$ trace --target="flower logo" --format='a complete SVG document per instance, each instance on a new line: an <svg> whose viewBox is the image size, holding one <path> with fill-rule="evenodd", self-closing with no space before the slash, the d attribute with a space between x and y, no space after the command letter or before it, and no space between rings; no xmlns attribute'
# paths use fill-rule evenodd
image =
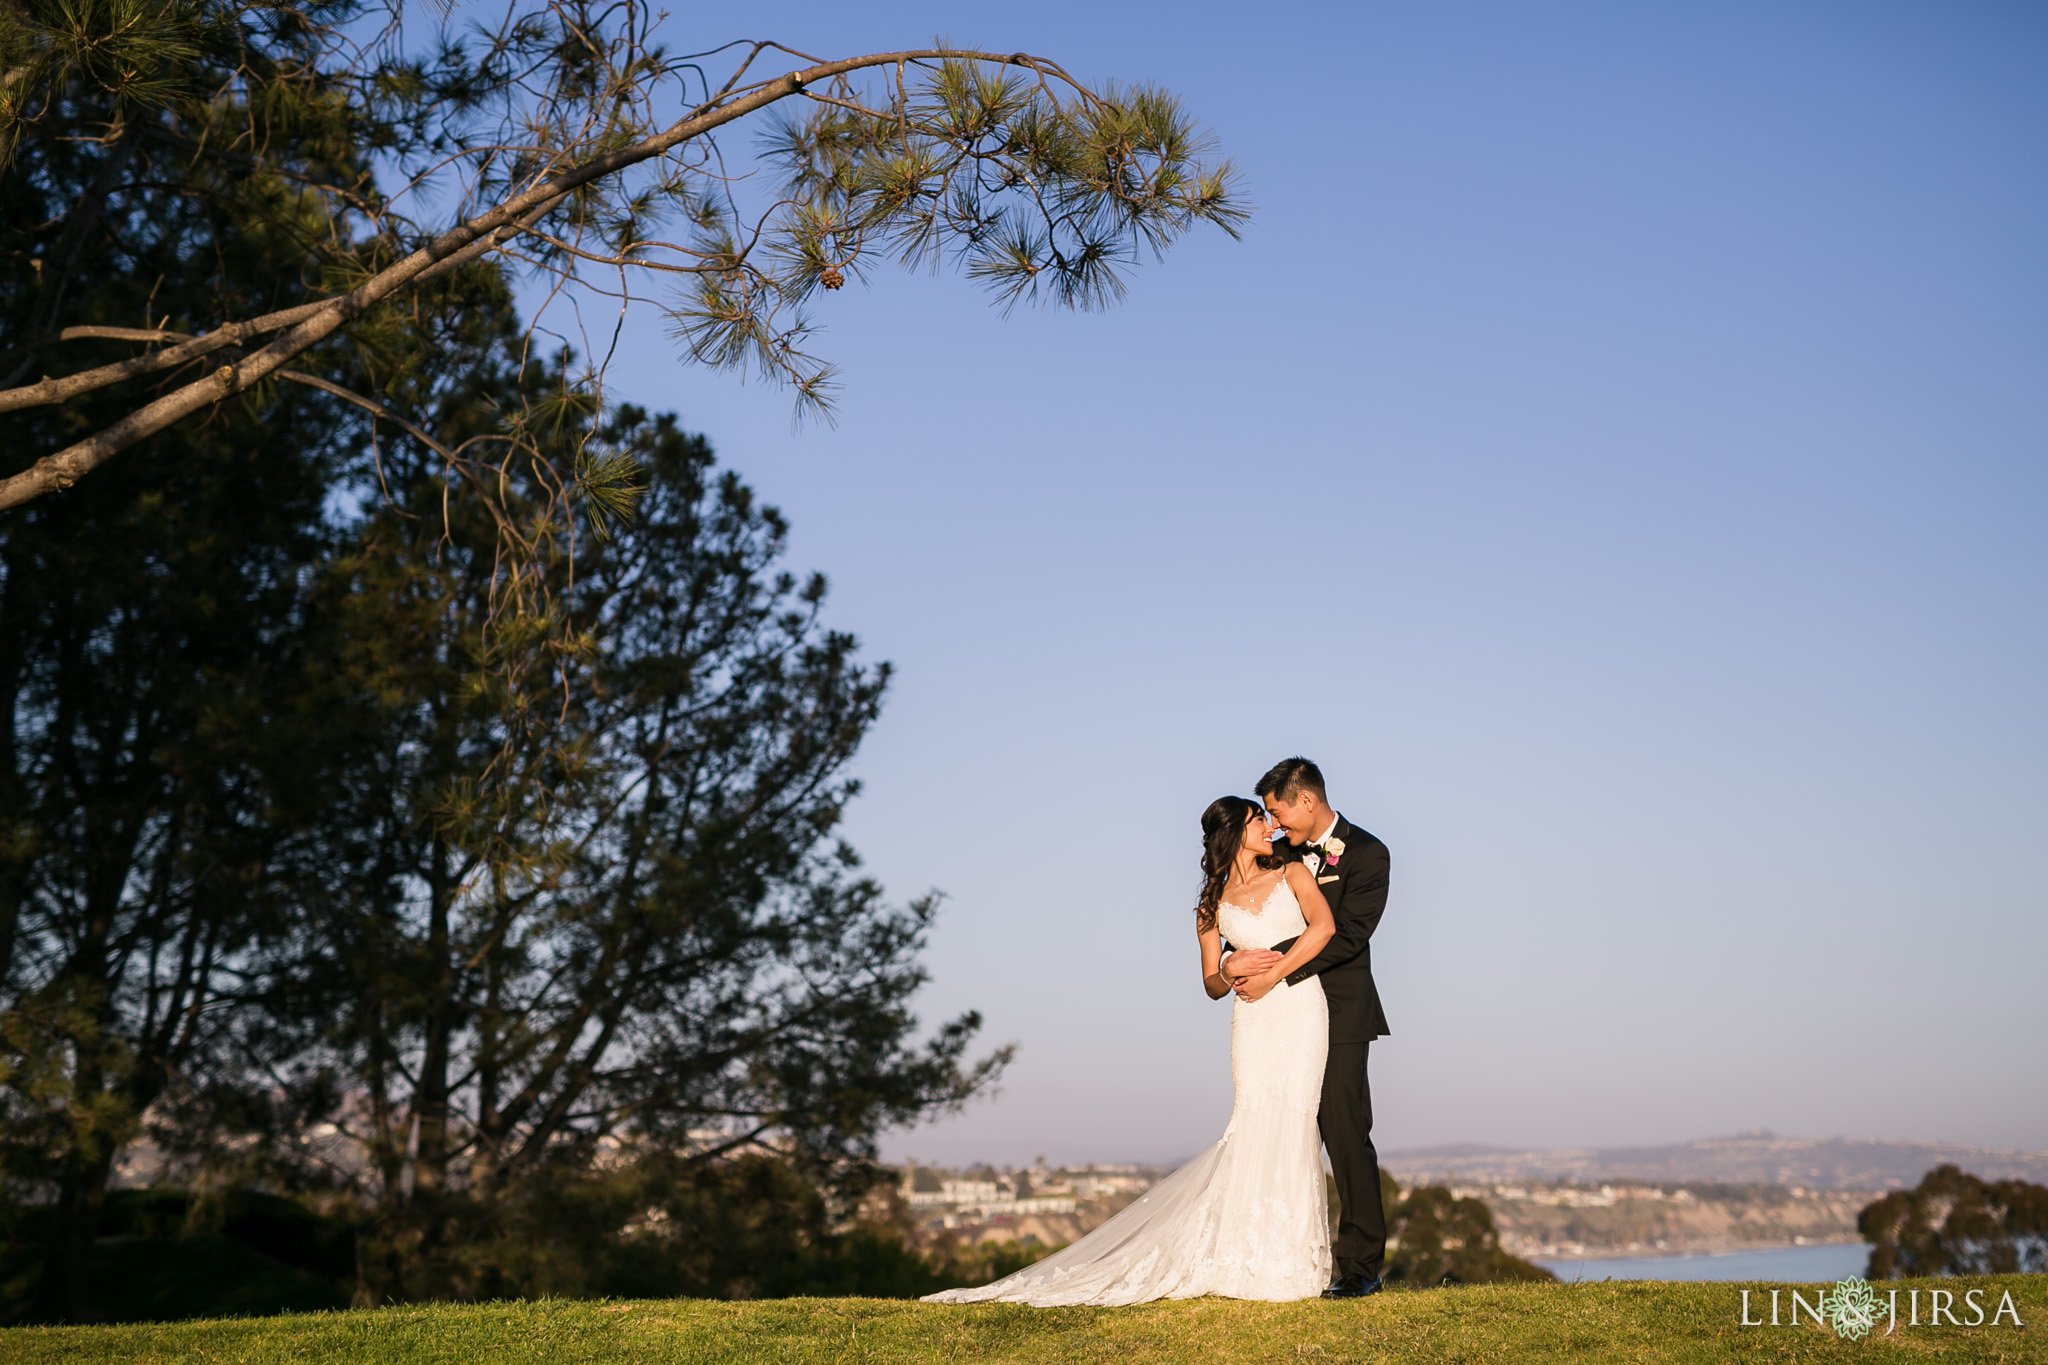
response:
<svg viewBox="0 0 2048 1365"><path fill-rule="evenodd" d="M1853 1276L1837 1282L1833 1290L1822 1295L1821 1308L1839 1338L1861 1340L1875 1325L1880 1313L1880 1305L1876 1293L1865 1279Z"/></svg>

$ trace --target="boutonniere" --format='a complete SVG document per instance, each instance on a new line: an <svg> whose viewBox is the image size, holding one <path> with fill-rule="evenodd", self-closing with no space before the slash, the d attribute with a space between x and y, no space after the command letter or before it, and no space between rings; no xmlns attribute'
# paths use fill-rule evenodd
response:
<svg viewBox="0 0 2048 1365"><path fill-rule="evenodd" d="M1304 853L1304 861L1312 875L1321 871L1322 861L1318 853L1312 850Z"/></svg>
<svg viewBox="0 0 2048 1365"><path fill-rule="evenodd" d="M1327 865L1331 867L1336 867L1345 848L1343 841L1335 836L1325 841L1324 846L1328 854Z"/></svg>

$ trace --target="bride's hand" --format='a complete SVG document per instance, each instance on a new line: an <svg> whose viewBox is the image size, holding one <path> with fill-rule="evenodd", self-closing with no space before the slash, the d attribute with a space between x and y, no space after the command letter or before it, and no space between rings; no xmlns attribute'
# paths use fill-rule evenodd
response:
<svg viewBox="0 0 2048 1365"><path fill-rule="evenodd" d="M1269 970L1239 979L1235 986L1236 994L1247 1002L1255 1002L1273 989L1281 979L1275 972Z"/></svg>
<svg viewBox="0 0 2048 1365"><path fill-rule="evenodd" d="M1269 949L1246 948L1237 950L1226 956L1221 969L1226 978L1235 981L1249 978L1281 961L1282 955Z"/></svg>

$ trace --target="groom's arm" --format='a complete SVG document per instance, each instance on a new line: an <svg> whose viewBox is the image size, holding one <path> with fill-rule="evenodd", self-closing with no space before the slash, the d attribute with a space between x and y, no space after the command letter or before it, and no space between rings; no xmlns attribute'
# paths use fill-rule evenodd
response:
<svg viewBox="0 0 2048 1365"><path fill-rule="evenodd" d="M1364 952L1383 914L1388 894L1390 855L1385 843L1375 840L1361 853L1362 861L1358 871L1344 879L1340 903L1332 907L1336 930L1331 940L1315 958L1288 976L1289 984L1296 984L1314 975L1349 962Z"/></svg>
<svg viewBox="0 0 2048 1365"><path fill-rule="evenodd" d="M1279 961L1287 949L1292 947L1296 940L1291 938L1271 949L1236 949L1226 940L1222 942L1223 951L1219 961L1218 971L1225 982L1234 987L1241 977L1255 975Z"/></svg>

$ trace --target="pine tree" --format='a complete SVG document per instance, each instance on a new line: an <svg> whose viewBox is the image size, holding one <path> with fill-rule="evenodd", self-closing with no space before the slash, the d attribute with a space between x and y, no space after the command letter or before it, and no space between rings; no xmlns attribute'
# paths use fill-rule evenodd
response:
<svg viewBox="0 0 2048 1365"><path fill-rule="evenodd" d="M118 393L120 413L61 443L25 446L0 467L0 510L70 487L110 459L269 379L325 384L368 409L394 411L381 389L343 390L309 356L403 310L429 281L468 262L492 258L553 280L549 298L597 296L666 312L693 361L755 371L789 385L801 415L829 412L831 367L811 350L814 304L887 257L934 268L950 258L1007 307L1023 299L1096 309L1122 296L1126 268L1204 223L1236 235L1247 214L1235 178L1172 95L1151 84L1086 86L1049 58L933 45L829 60L764 40L676 55L656 40L655 16L634 0L515 0L497 25L447 26L423 41L395 1L387 9L331 0L287 7L260 0L9 1L0 5L0 151L13 154L12 173L44 186L42 148L62 136L90 136L104 152L94 176L57 194L54 215L7 250L5 291L27 301L0 316L0 414ZM218 197L224 170L268 198L269 226L304 252L304 269L279 295L115 317L85 311L65 292L74 246L160 187ZM718 138L752 128L777 183L752 202ZM504 451L442 443L451 472L488 498ZM122 358L92 364L84 340L124 342ZM603 361L588 364L578 383L601 400ZM584 491L572 465L556 472L559 497Z"/></svg>

